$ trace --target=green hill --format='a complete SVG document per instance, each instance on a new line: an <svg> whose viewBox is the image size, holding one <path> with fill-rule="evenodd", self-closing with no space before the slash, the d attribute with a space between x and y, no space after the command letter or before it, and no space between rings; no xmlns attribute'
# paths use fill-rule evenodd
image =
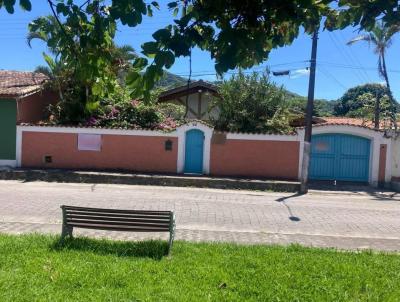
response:
<svg viewBox="0 0 400 302"><path fill-rule="evenodd" d="M164 74L161 80L157 82L156 87L160 88L164 88L168 89L173 88L187 84L187 79L186 79L182 77L166 71L164 71Z"/></svg>

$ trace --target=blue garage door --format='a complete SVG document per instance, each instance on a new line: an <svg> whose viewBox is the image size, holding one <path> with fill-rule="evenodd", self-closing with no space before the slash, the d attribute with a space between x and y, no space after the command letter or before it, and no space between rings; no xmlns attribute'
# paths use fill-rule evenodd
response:
<svg viewBox="0 0 400 302"><path fill-rule="evenodd" d="M203 170L203 160L204 138L204 134L202 131L195 129L186 132L185 155L185 160L184 173L189 173L202 174Z"/></svg>
<svg viewBox="0 0 400 302"><path fill-rule="evenodd" d="M312 139L310 175L310 179L321 180L333 180L356 181L368 181L369 175L370 140L356 136L340 134L326 134L322 135L315 135Z"/></svg>

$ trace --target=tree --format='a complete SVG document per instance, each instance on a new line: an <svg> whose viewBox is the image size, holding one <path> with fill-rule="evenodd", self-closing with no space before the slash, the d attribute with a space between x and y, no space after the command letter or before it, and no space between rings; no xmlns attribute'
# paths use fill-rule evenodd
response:
<svg viewBox="0 0 400 302"><path fill-rule="evenodd" d="M395 103L390 87L389 79L386 65L386 61L385 56L387 49L391 46L393 37L395 33L399 32L399 27L394 25L388 26L382 22L378 22L371 30L370 32L358 36L349 41L348 44L349 45L362 41L374 46L374 53L378 55L378 73L385 81L387 89L387 93L389 97L392 102L392 119L394 124L396 124L396 114L395 110L396 108ZM377 102L376 107L376 116L375 121L377 127L379 124L379 102L380 98L376 98Z"/></svg>
<svg viewBox="0 0 400 302"><path fill-rule="evenodd" d="M134 27L141 23L143 15L152 15L152 7L159 7L155 1L148 5L143 1L112 1L110 6L103 0L91 0L78 4L73 1L56 1L48 0L49 6L53 12L53 16L37 18L29 24L28 44L34 39L43 40L54 57L44 55L48 65L62 65L64 71L69 70L68 76L73 79L84 93L79 95L85 111L89 111L98 104L100 99L104 98L118 90L121 83L121 77L124 78L128 72L135 70L148 61L139 58L131 47L125 46L119 48L115 46L114 41L117 23ZM12 14L15 1L0 1L0 9L4 5L8 11ZM147 96L151 95L147 86Z"/></svg>
<svg viewBox="0 0 400 302"><path fill-rule="evenodd" d="M388 27L400 25L400 15L399 4L397 0L344 0L340 1L335 1L335 5L337 5L337 9L331 10L329 11L325 25L330 29L342 29L350 25L353 26L359 26L361 30L366 30L368 31L373 29L378 19L385 23Z"/></svg>
<svg viewBox="0 0 400 302"><path fill-rule="evenodd" d="M228 80L224 80L219 89L220 98L215 99L211 108L215 106L218 108L220 113L218 118L212 121L215 125L216 129L224 131L253 132L265 132L286 133L293 130L289 125L290 115L285 102L285 93L283 89L278 87L270 81L269 77L265 74L260 76L255 73L251 75L245 75L241 72L233 76Z"/></svg>
<svg viewBox="0 0 400 302"><path fill-rule="evenodd" d="M87 117L100 104L100 100L118 95L127 72L131 69L132 63L137 56L132 46L124 45L119 47L114 44L113 39L115 28L112 23L103 28L109 30L104 40L96 38L97 32L95 24L100 21L92 14L91 20L87 20L87 16L83 14L76 20L71 19L68 24L68 18L63 24L55 16L40 17L30 23L27 38L28 45L31 46L32 40L37 39L45 42L51 55L43 54L48 65L47 69L40 69L50 77L52 86L58 91L61 100L60 109L66 112L60 113L61 121L70 122L79 122Z"/></svg>
<svg viewBox="0 0 400 302"><path fill-rule="evenodd" d="M333 101L329 101L324 99L316 99L314 101L313 116L320 117L325 117L333 115L333 109L337 102ZM292 97L287 100L289 109L295 114L297 114L303 116L306 109L307 101L306 97L297 96L296 97Z"/></svg>
<svg viewBox="0 0 400 302"><path fill-rule="evenodd" d="M385 97L389 98L389 92L388 88L383 85L379 84L364 84L349 89L338 101L334 108L334 116L353 116L357 115L359 117L363 111L363 107L370 106L370 101L366 102L366 95L372 95L375 102L374 109L375 114L374 121L376 127L379 127L379 117L383 114L387 115L388 113L383 103ZM361 99L360 96L365 96ZM378 117L375 116L379 113Z"/></svg>
<svg viewBox="0 0 400 302"><path fill-rule="evenodd" d="M379 100L377 96L368 92L363 94L362 94L357 97L357 101L363 104L363 106L359 108L348 113L347 116L351 117L360 118L362 119L364 124L371 122L373 122L375 126L375 129L386 128L386 126L390 124L390 100L388 95L383 95ZM376 104L380 103L380 109L378 113L379 114L379 118L376 117ZM381 122L378 125L377 121Z"/></svg>

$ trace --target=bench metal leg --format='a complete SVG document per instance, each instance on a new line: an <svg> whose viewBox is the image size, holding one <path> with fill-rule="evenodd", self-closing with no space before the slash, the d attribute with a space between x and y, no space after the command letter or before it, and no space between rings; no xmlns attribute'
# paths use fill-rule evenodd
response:
<svg viewBox="0 0 400 302"><path fill-rule="evenodd" d="M172 213L170 229L170 235L168 249L168 255L170 255L173 243L175 232L175 215Z"/></svg>
<svg viewBox="0 0 400 302"><path fill-rule="evenodd" d="M174 233L172 232L170 232L170 235L168 247L168 255L170 255L173 243L174 237Z"/></svg>
<svg viewBox="0 0 400 302"><path fill-rule="evenodd" d="M67 215L64 204L61 206L62 212L63 221L62 226L61 241L62 241L68 236L72 238L73 237L72 232L73 234L73 227L68 225L66 221L67 221Z"/></svg>
<svg viewBox="0 0 400 302"><path fill-rule="evenodd" d="M70 236L68 237L73 238L73 228L74 227L70 226L63 224L62 227L62 231L61 238L62 242L65 238L65 237Z"/></svg>

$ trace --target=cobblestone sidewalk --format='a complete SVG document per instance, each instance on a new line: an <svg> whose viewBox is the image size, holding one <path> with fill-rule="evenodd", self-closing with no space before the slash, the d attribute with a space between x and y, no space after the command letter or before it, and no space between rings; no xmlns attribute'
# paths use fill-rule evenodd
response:
<svg viewBox="0 0 400 302"><path fill-rule="evenodd" d="M29 183L21 183L14 181L0 181L0 232L9 233L29 233L34 232L59 234L61 227L61 204L116 208L164 210L174 210L177 218L177 240L248 243L253 244L284 244L297 243L308 246L329 247L344 249L353 249L400 250L400 199L395 193L366 192L347 192L337 193L313 192L305 196L297 196L293 194L189 188L110 185L66 184L33 182ZM166 238L167 235L107 232L76 229L76 233L89 236L133 240L152 238Z"/></svg>

